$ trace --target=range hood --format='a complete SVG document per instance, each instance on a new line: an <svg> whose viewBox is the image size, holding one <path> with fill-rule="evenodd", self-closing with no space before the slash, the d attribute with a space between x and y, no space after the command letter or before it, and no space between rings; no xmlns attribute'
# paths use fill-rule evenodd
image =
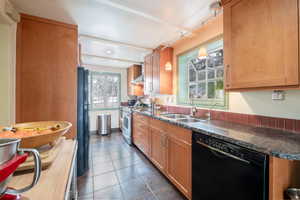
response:
<svg viewBox="0 0 300 200"><path fill-rule="evenodd" d="M131 81L131 84L138 85L143 85L144 83L144 75L140 75L142 76L137 77L135 80Z"/></svg>

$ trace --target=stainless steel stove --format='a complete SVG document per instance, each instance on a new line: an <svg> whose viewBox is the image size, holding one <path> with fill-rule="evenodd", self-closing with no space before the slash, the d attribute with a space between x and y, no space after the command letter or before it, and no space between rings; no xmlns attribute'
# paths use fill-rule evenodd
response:
<svg viewBox="0 0 300 200"><path fill-rule="evenodd" d="M122 121L121 119L122 127L122 134L126 142L130 145L132 145L132 113L133 107L123 106L125 107L121 107L121 115Z"/></svg>

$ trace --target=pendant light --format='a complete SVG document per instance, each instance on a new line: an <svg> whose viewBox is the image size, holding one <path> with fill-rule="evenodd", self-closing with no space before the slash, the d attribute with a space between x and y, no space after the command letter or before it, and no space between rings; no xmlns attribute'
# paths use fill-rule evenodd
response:
<svg viewBox="0 0 300 200"><path fill-rule="evenodd" d="M167 58L170 60L166 62L165 66L165 70L168 71L172 71L172 66L171 62L173 58L172 59L172 54L170 49L167 48L170 48L168 44L165 48L165 51L166 49L168 56L167 54Z"/></svg>
<svg viewBox="0 0 300 200"><path fill-rule="evenodd" d="M203 47L199 49L198 56L199 59L204 59L208 57L208 55L207 51L205 47Z"/></svg>
<svg viewBox="0 0 300 200"><path fill-rule="evenodd" d="M167 71L171 71L172 69L172 64L168 61L165 65L165 70Z"/></svg>

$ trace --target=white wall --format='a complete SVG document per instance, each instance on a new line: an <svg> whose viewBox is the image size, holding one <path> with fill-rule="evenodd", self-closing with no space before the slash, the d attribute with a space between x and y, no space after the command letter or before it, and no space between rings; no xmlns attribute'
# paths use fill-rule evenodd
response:
<svg viewBox="0 0 300 200"><path fill-rule="evenodd" d="M0 93L1 97L0 100L0 125L7 125L15 123L15 62L16 40L16 24L10 25L4 24L0 24Z"/></svg>
<svg viewBox="0 0 300 200"><path fill-rule="evenodd" d="M300 119L300 90L290 90L286 92L286 96L285 100L281 101L275 101L271 99L272 91L263 91L247 92L237 93L231 92L229 96L229 111L238 113L253 114L274 117L288 118L295 119Z"/></svg>
<svg viewBox="0 0 300 200"><path fill-rule="evenodd" d="M300 90L289 90L285 92L285 100L281 101L271 100L272 91L264 91L242 92L229 92L229 109L224 111L237 113L258 115L283 118L296 119L300 120ZM176 95L157 95L160 104L173 105L177 105L176 99Z"/></svg>
<svg viewBox="0 0 300 200"><path fill-rule="evenodd" d="M87 69L92 70L90 71L105 72L109 72L120 73L121 75L121 101L127 101L128 98L127 93L127 69L123 68L104 67L96 66L83 66ZM113 128L119 128L119 111L117 110L108 110L104 111L91 111L89 112L90 118L90 131L94 131L97 130L97 123L96 125L97 119L97 115L107 113L111 114L112 129Z"/></svg>

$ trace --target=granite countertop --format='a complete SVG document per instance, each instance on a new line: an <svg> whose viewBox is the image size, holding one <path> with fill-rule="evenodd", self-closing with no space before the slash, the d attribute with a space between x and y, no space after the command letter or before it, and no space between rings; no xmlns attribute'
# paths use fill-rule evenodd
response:
<svg viewBox="0 0 300 200"><path fill-rule="evenodd" d="M153 115L149 112L135 110L133 111L159 120L161 120L185 128L190 129L193 131L208 135L232 143L263 153L276 157L284 159L293 160L300 160L300 134L279 130L275 129L255 127L251 126L244 125L223 121L215 120L205 121L194 123L188 123L178 122L172 119L167 118L162 116L159 112Z"/></svg>

